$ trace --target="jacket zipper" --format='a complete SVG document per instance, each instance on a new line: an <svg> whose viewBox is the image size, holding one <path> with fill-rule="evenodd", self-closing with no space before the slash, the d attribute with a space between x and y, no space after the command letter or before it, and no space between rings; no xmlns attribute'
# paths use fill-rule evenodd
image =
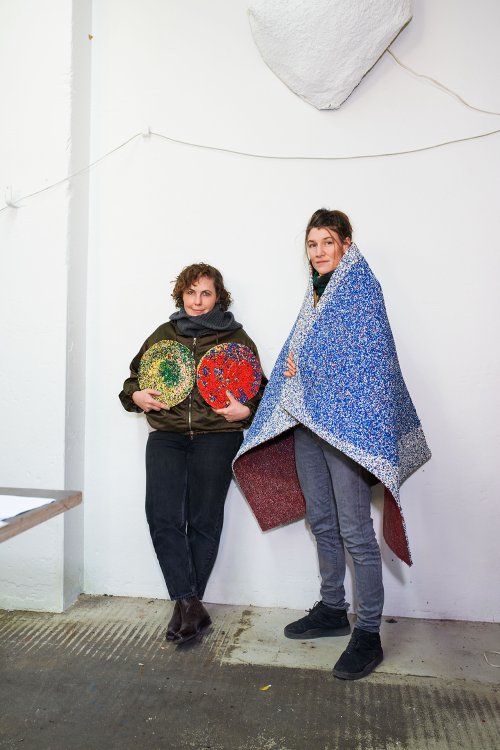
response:
<svg viewBox="0 0 500 750"><path fill-rule="evenodd" d="M189 395L188 414L188 418L189 434L191 439L193 439L192 422L192 390ZM195 336L193 339L193 347L192 349L193 357L195 356L196 346L196 342L197 340Z"/></svg>

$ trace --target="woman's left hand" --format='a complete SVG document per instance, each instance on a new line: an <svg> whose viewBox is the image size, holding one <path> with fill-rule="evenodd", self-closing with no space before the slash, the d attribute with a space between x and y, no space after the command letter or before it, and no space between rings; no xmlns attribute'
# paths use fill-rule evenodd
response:
<svg viewBox="0 0 500 750"><path fill-rule="evenodd" d="M229 401L229 405L221 409L214 409L214 412L223 416L228 422L243 421L247 419L251 414L249 407L239 402L227 389L226 393Z"/></svg>
<svg viewBox="0 0 500 750"><path fill-rule="evenodd" d="M287 366L283 374L289 378L295 377L297 373L297 368L292 351L289 351L287 358Z"/></svg>

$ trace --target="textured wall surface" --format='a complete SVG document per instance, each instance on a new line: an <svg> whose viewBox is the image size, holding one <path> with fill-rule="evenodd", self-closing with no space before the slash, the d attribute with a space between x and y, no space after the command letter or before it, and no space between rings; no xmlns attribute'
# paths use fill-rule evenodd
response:
<svg viewBox="0 0 500 750"><path fill-rule="evenodd" d="M254 0L248 10L254 40L264 60L274 73L296 94L319 109L336 109L343 103L401 30L411 20L412 2L407 0L310 0L306 3L301 0Z"/></svg>
<svg viewBox="0 0 500 750"><path fill-rule="evenodd" d="M270 370L300 306L306 281L302 234L312 211L323 205L343 209L352 217L355 239L382 284L403 373L433 452L433 459L403 486L402 498L415 563L411 570L397 563L383 544L387 614L490 620L500 616L496 579L500 558L495 525L500 523L499 480L496 464L499 352L494 346L500 301L496 290L500 249L497 228L500 142L496 137L407 156L339 161L253 159L140 138L94 170L91 177L89 265L85 508L86 530L86 592L165 597L166 593L144 519L144 450L147 432L143 417L125 413L116 398L131 359L147 335L172 312L171 281L185 263L204 260L221 268L235 301L233 309L259 347L265 369ZM248 25L247 0L177 3L110 0L93 5L92 158L96 158L146 127L186 140L273 155L350 155L418 147L494 129L495 120L466 109L452 98L408 75L386 54L338 111L320 111L298 98L263 64ZM229 492L221 549L206 595L207 601L307 608L319 597L315 544L303 522L263 534L235 485ZM495 42L500 10L497 0L482 0L480 13L465 0L420 1L418 13L395 43L395 51L407 64L439 79L482 107L500 110L497 80L500 50ZM380 532L380 500L374 504L375 528ZM348 576L348 600L356 603Z"/></svg>
<svg viewBox="0 0 500 750"><path fill-rule="evenodd" d="M0 214L0 332L3 355L0 370L0 406L3 424L0 433L0 473L3 486L43 489L83 488L83 423L85 392L85 326L86 304L85 269L87 249L88 208L85 201L87 191L84 178L78 183L65 183ZM0 3L0 87L2 91L2 121L0 125L0 169L2 186L11 185L14 198L42 189L88 163L89 121L88 88L83 87L78 56L84 56L89 69L88 35L91 0L55 0L44 5L22 0L15 4ZM80 592L83 576L83 511L77 510L0 544L0 600L1 606L59 610ZM74 111L75 100L82 101L86 115Z"/></svg>
<svg viewBox="0 0 500 750"><path fill-rule="evenodd" d="M74 222L64 185L27 202L22 209L0 213L2 364L0 374L2 419L0 466L4 484L50 487L81 470L81 423L74 432L78 394L85 402L85 588L88 593L166 597L144 517L144 450L147 432L143 417L123 412L117 397L131 359L146 336L172 312L171 281L188 262L203 260L221 268L235 301L233 309L259 347L265 369L270 370L300 306L306 281L302 233L312 212L322 205L347 211L353 222L355 239L382 285L403 372L433 452L432 460L404 484L402 496L414 560L411 570L398 563L383 544L386 613L402 616L486 620L500 619L498 588L500 510L498 348L500 249L498 214L500 139L495 136L413 154L341 161L257 159L140 137L91 171L89 211ZM494 130L498 119L474 111L404 71L385 54L338 111L320 111L295 96L264 64L253 39L247 16L247 0L171 3L160 0L109 0L93 3L90 159L97 159L146 127L187 141L276 156L319 157L402 151ZM4 117L0 123L1 184L32 190L61 178L69 167L71 40L66 2L38 5L29 1L0 5L0 53ZM234 483L228 497L222 547L207 592L207 601L306 608L319 597L316 547L304 522L263 534ZM498 84L500 3L484 0L472 7L468 0L418 0L412 21L394 43L394 52L410 66L441 81L480 108L500 111ZM88 294L85 289L82 237L86 220L88 224ZM87 329L71 322L86 305ZM74 406L65 422L67 378ZM375 527L380 534L380 499L374 499ZM73 442L71 462L65 467L66 438ZM86 335L86 363L82 359L80 336ZM346 596L355 604L349 575ZM68 286L68 262L76 272Z"/></svg>

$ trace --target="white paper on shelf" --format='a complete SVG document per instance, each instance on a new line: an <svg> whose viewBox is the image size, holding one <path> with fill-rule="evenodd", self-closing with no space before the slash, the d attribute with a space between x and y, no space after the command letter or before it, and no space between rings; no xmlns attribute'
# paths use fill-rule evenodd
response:
<svg viewBox="0 0 500 750"><path fill-rule="evenodd" d="M10 519L20 514L34 509L50 503L55 502L55 498L39 498L9 495L0 495L0 521L5 521L6 519Z"/></svg>

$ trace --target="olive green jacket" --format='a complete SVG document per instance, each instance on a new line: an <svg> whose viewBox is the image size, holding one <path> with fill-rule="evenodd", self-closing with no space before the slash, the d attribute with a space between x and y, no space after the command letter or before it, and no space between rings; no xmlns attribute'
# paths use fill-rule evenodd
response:
<svg viewBox="0 0 500 750"><path fill-rule="evenodd" d="M180 403L168 410L147 412L146 417L151 428L164 431L171 431L185 434L242 430L250 425L262 395L267 379L263 376L259 392L245 404L250 410L250 416L245 421L229 422L221 415L215 413L202 397L196 384L188 396ZM130 377L126 379L119 397L124 408L130 412L143 412L132 400L132 394L140 389L138 381L139 364L142 356L152 345L161 340L173 340L189 348L193 355L197 366L204 354L215 345L232 342L247 345L259 359L256 346L243 329L226 332L216 332L196 338L182 336L173 322L168 322L163 324L150 335L132 361L130 367Z"/></svg>

